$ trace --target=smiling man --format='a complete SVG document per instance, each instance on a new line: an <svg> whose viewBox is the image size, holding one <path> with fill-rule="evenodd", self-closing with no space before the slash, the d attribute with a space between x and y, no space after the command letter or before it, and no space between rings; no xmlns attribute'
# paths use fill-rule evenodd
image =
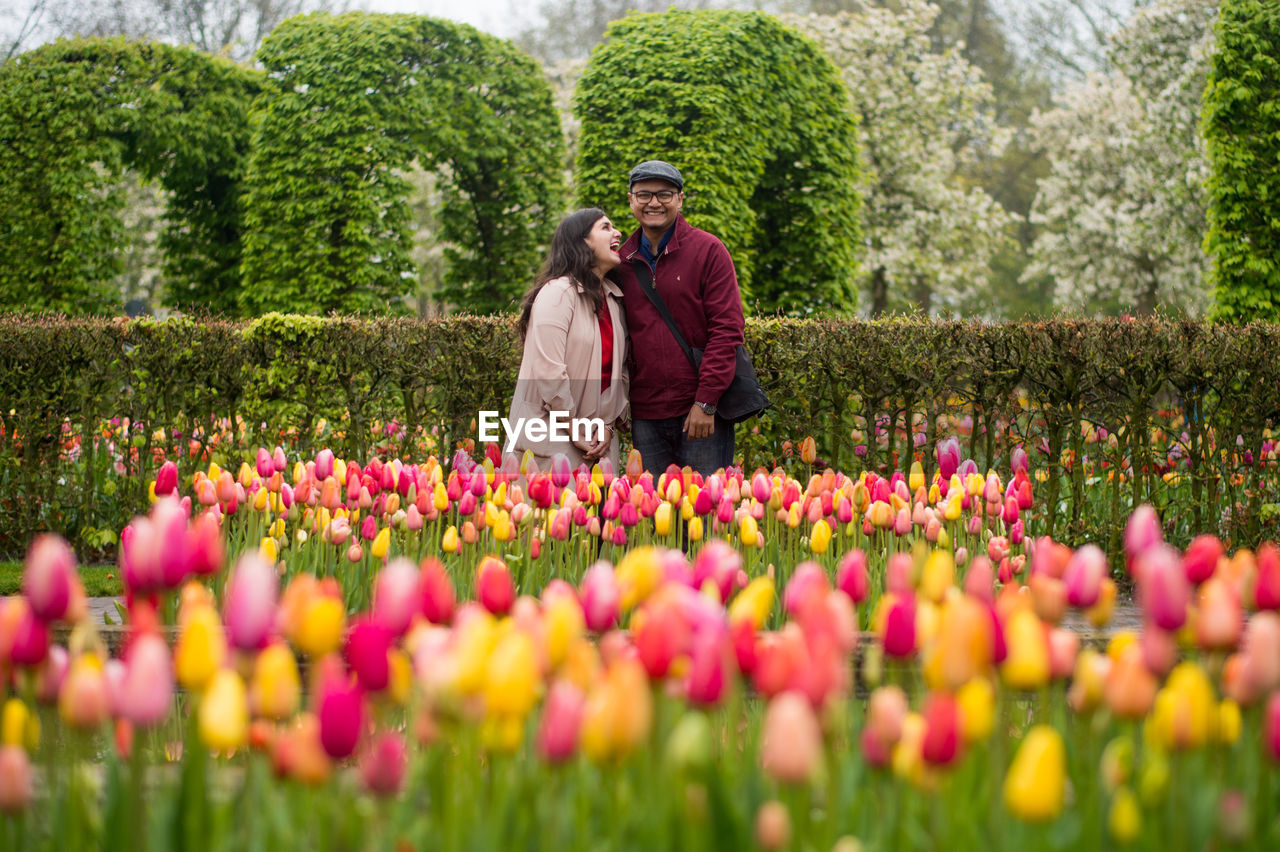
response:
<svg viewBox="0 0 1280 852"><path fill-rule="evenodd" d="M732 463L735 450L733 424L718 415L716 406L735 375L736 347L743 342L744 319L736 273L730 254L718 237L689 225L682 215L684 180L678 169L664 161L650 160L637 165L629 174L629 205L640 226L618 250L623 262L617 270L624 297L632 361L630 395L634 446L640 451L645 469L658 476L670 465L689 466L705 476ZM703 352L700 367L696 371L645 288L654 287L688 345Z"/></svg>

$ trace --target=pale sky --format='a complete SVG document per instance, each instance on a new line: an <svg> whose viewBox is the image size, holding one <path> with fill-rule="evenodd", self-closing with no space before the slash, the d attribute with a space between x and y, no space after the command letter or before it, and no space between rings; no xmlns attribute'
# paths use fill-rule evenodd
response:
<svg viewBox="0 0 1280 852"><path fill-rule="evenodd" d="M439 0L353 0L352 7L363 7L372 11L392 13L414 13L466 23L497 36L510 37L536 20L539 3L535 0Z"/></svg>

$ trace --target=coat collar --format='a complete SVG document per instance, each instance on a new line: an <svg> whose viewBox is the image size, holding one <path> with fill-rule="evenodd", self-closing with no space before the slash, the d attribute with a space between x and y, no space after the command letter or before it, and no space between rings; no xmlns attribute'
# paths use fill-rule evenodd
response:
<svg viewBox="0 0 1280 852"><path fill-rule="evenodd" d="M665 248L663 253L671 253L677 250L682 236L693 228L691 227L684 218L682 213L678 212L673 227L673 233ZM638 226L619 249L619 255L627 262L639 255L640 247L641 230Z"/></svg>

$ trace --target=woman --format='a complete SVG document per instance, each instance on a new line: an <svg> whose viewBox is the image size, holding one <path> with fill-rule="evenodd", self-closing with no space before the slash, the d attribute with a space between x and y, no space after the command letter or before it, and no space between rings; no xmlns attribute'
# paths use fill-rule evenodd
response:
<svg viewBox="0 0 1280 852"><path fill-rule="evenodd" d="M573 468L608 458L615 472L619 469L617 428L626 421L628 409L628 379L625 367L627 338L621 291L609 275L621 262L617 252L622 236L602 210L588 207L567 215L556 229L545 266L523 300L518 327L523 344L523 355L509 419L513 427L524 419L516 440L517 453L531 449L540 470L549 470L553 457L563 454ZM567 436L566 441L551 433L553 411ZM604 427L585 428L588 420L598 420ZM547 425L531 430L528 425L535 419ZM576 435L568 421L579 420Z"/></svg>

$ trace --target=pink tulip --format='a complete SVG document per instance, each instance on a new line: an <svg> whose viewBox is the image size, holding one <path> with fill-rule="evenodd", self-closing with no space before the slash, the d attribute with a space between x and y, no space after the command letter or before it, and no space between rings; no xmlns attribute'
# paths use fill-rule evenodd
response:
<svg viewBox="0 0 1280 852"><path fill-rule="evenodd" d="M1216 570L1218 562L1224 553L1223 546L1216 536L1206 534L1196 537L1190 544L1182 556L1182 567L1187 580L1194 585L1198 585L1209 579Z"/></svg>
<svg viewBox="0 0 1280 852"><path fill-rule="evenodd" d="M1064 575L1067 594L1067 601L1071 606L1084 609L1091 607L1098 601L1102 582L1108 571L1106 555L1097 545L1090 543L1079 548L1072 555L1067 565Z"/></svg>
<svg viewBox="0 0 1280 852"><path fill-rule="evenodd" d="M1124 545L1127 558L1127 564L1131 573L1135 571L1135 561L1149 549L1163 542L1163 534L1160 520L1154 508L1148 504L1142 504L1132 514L1126 526L1124 534ZM1135 578L1141 580L1140 576L1135 574Z"/></svg>
<svg viewBox="0 0 1280 852"><path fill-rule="evenodd" d="M1070 629L1059 627L1053 627L1048 631L1049 667L1050 678L1059 680L1069 678L1074 671L1080 644L1080 637L1078 633Z"/></svg>
<svg viewBox="0 0 1280 852"><path fill-rule="evenodd" d="M1135 561L1135 568L1139 581L1139 596L1148 618L1159 627L1168 631L1176 631L1185 623L1187 611L1190 601L1190 586L1181 565L1180 555L1171 547L1161 542L1148 547Z"/></svg>
<svg viewBox="0 0 1280 852"><path fill-rule="evenodd" d="M808 699L798 692L784 692L769 701L763 726L763 738L761 751L763 768L773 778L783 783L802 784L812 780L820 767L822 759L822 735L818 720Z"/></svg>
<svg viewBox="0 0 1280 852"><path fill-rule="evenodd" d="M1147 625L1138 639L1143 663L1148 670L1157 675L1167 674L1173 667L1178 657L1178 648L1174 633L1154 625Z"/></svg>
<svg viewBox="0 0 1280 852"><path fill-rule="evenodd" d="M885 653L891 657L904 658L912 656L916 649L916 617L914 597L906 596L894 600L888 610L882 639Z"/></svg>
<svg viewBox="0 0 1280 852"><path fill-rule="evenodd" d="M33 790L32 769L28 755L21 745L5 744L0 747L0 812L7 814L18 814L26 810L32 798Z"/></svg>
<svg viewBox="0 0 1280 852"><path fill-rule="evenodd" d="M150 727L163 721L171 710L174 691L174 674L171 654L164 640L154 633L144 633L133 641L129 649L120 693L117 699L118 714L138 727Z"/></svg>
<svg viewBox="0 0 1280 852"><path fill-rule="evenodd" d="M938 443L936 450L936 455L938 463L938 473L942 480L949 482L950 478L955 474L961 462L961 452L958 438L951 436Z"/></svg>
<svg viewBox="0 0 1280 852"><path fill-rule="evenodd" d="M1257 570L1254 588L1254 597L1255 607L1260 610L1280 610L1280 550L1273 542L1265 542L1258 548L1256 556Z"/></svg>
<svg viewBox="0 0 1280 852"><path fill-rule="evenodd" d="M562 454L557 453L552 459L551 474L551 479L552 483L557 489L561 489L568 485L572 475L572 471L568 459Z"/></svg>
<svg viewBox="0 0 1280 852"><path fill-rule="evenodd" d="M737 549L720 539L713 539L704 545L692 564L692 583L694 588L701 589L706 580L710 579L715 585L719 593L721 602L726 601L733 591L737 575L743 566L742 556ZM679 554L678 550L673 552Z"/></svg>
<svg viewBox="0 0 1280 852"><path fill-rule="evenodd" d="M178 473L177 466L171 459L162 464L157 473L155 484L155 493L157 497L161 497L171 495L176 491L178 483Z"/></svg>
<svg viewBox="0 0 1280 852"><path fill-rule="evenodd" d="M39 536L32 542L25 561L22 588L34 616L44 622L52 622L63 618L66 614L71 601L73 585L76 577L76 557L64 539L57 535L47 533Z"/></svg>
<svg viewBox="0 0 1280 852"><path fill-rule="evenodd" d="M275 471L274 463L270 452L264 447L259 447L256 456L255 468L258 476L265 480L269 478Z"/></svg>
<svg viewBox="0 0 1280 852"><path fill-rule="evenodd" d="M352 625L345 640L344 657L348 665L355 674L362 689L371 692L377 692L386 688L389 682L390 668L388 653L392 642L392 634L384 625L368 616L359 617Z"/></svg>
<svg viewBox="0 0 1280 852"><path fill-rule="evenodd" d="M910 553L898 552L889 556L885 570L885 592L901 596L912 594L913 590L911 577L913 568L913 559Z"/></svg>
<svg viewBox="0 0 1280 852"><path fill-rule="evenodd" d="M15 612L7 615L13 628L8 650L9 661L16 666L37 666L45 660L49 652L50 636L46 623L37 618L25 598L14 598L9 606L15 608Z"/></svg>
<svg viewBox="0 0 1280 852"><path fill-rule="evenodd" d="M389 562L378 574L375 580L372 611L373 618L384 626L395 637L402 636L409 627L414 615L422 609L420 578L420 572L411 561L403 557L397 557Z"/></svg>
<svg viewBox="0 0 1280 852"><path fill-rule="evenodd" d="M708 707L717 705L723 698L729 677L727 669L730 650L727 634L706 631L695 637L690 649L690 664L686 682L686 694L691 704Z"/></svg>
<svg viewBox="0 0 1280 852"><path fill-rule="evenodd" d="M476 589L476 596L479 601L490 613L500 616L507 614L515 600L515 589L513 580L505 563L496 557L487 556L481 562L477 570Z"/></svg>
<svg viewBox="0 0 1280 852"><path fill-rule="evenodd" d="M825 569L814 561L806 561L797 565L783 592L783 607L785 612L794 618L798 618L809 608L822 600L830 588L826 576Z"/></svg>
<svg viewBox="0 0 1280 852"><path fill-rule="evenodd" d="M1026 451L1020 446L1016 446L1011 453L1011 473L1016 476L1020 471L1024 473L1028 471L1029 467L1028 457Z"/></svg>
<svg viewBox="0 0 1280 852"><path fill-rule="evenodd" d="M1250 687L1259 694L1280 688L1280 615L1271 610L1257 613L1250 619L1244 634L1241 654Z"/></svg>
<svg viewBox="0 0 1280 852"><path fill-rule="evenodd" d="M333 759L343 759L354 753L363 725L363 696L358 686L348 686L339 682L331 681L324 687L319 704L320 738L325 752Z"/></svg>
<svg viewBox="0 0 1280 852"><path fill-rule="evenodd" d="M333 475L335 458L333 453L330 449L326 448L318 452L315 459L315 477L318 482L322 482Z"/></svg>
<svg viewBox="0 0 1280 852"><path fill-rule="evenodd" d="M977 599L990 604L994 598L994 587L995 575L991 560L985 556L980 554L974 557L965 575L964 582L965 593Z"/></svg>
<svg viewBox="0 0 1280 852"><path fill-rule="evenodd" d="M401 790L408 761L407 749L402 734L392 731L377 733L362 754L359 763L360 774L365 789L377 796L396 796Z"/></svg>
<svg viewBox="0 0 1280 852"><path fill-rule="evenodd" d="M586 698L581 689L570 681L561 679L555 682L550 689L544 705L536 739L536 747L540 756L550 763L561 763L571 759L576 749Z"/></svg>
<svg viewBox="0 0 1280 852"><path fill-rule="evenodd" d="M87 730L99 727L109 716L109 697L106 680L100 664L82 659L73 662L61 688L58 699L59 711L65 721L74 727Z"/></svg>
<svg viewBox="0 0 1280 852"><path fill-rule="evenodd" d="M69 667L70 662L68 653L65 647L56 644L49 647L46 658L36 671L35 693L38 700L47 703L53 703L56 699ZM0 654L0 660L4 656Z"/></svg>
<svg viewBox="0 0 1280 852"><path fill-rule="evenodd" d="M864 551L856 548L847 552L840 562L837 574L837 587L847 595L854 604L858 604L866 600L869 594L869 579L867 569L867 557Z"/></svg>
<svg viewBox="0 0 1280 852"><path fill-rule="evenodd" d="M243 651L255 651L266 644L275 620L278 591L278 581L274 567L255 549L244 553L239 559L227 583L224 599L224 621L227 638L231 645Z"/></svg>
<svg viewBox="0 0 1280 852"><path fill-rule="evenodd" d="M589 630L598 633L603 633L618 623L620 608L620 590L612 567L609 563L602 561L591 565L583 576L580 593L586 625Z"/></svg>

